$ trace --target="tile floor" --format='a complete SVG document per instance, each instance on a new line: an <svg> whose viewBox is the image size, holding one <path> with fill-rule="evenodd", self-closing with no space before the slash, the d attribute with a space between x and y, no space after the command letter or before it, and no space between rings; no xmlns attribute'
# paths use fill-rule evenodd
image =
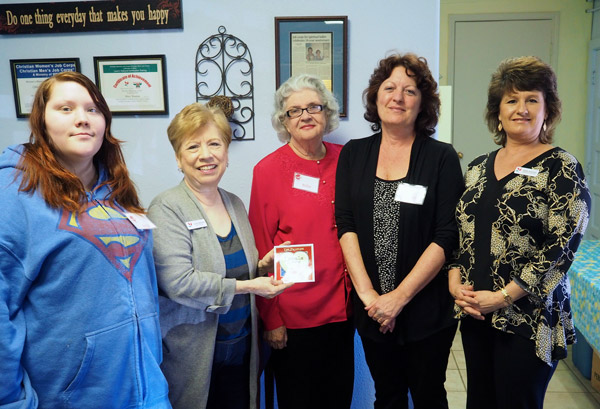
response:
<svg viewBox="0 0 600 409"><path fill-rule="evenodd" d="M579 371L573 364L570 357L565 360L561 361L549 385L544 402L544 409L600 409L600 394L591 387L590 381L583 377ZM463 350L459 332L458 330L452 349L447 372L446 388L448 395L450 409L464 409L466 404L466 371Z"/></svg>

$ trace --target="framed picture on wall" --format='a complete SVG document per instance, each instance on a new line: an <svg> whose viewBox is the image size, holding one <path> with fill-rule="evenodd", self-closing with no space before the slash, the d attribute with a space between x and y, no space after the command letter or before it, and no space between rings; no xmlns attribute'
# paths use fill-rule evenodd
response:
<svg viewBox="0 0 600 409"><path fill-rule="evenodd" d="M106 100L113 115L155 115L168 114L168 104L166 80L166 60L165 55L141 55L139 56L102 56L94 57L94 64L96 84Z"/></svg>
<svg viewBox="0 0 600 409"><path fill-rule="evenodd" d="M16 117L21 118L28 117L31 112L32 105L36 90L44 80L58 73L66 71L73 71L80 72L80 62L79 58L59 58L55 59L16 59L10 60L11 73L16 112Z"/></svg>
<svg viewBox="0 0 600 409"><path fill-rule="evenodd" d="M347 117L347 16L334 16L330 17L275 17L276 58L276 88L292 76L305 73L314 75L322 79L329 90L334 94L340 105L340 117Z"/></svg>

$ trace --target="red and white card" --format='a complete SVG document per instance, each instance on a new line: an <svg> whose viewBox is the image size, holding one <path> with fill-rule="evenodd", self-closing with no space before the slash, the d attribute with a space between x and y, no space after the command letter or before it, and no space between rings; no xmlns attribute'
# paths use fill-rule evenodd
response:
<svg viewBox="0 0 600 409"><path fill-rule="evenodd" d="M274 246L274 276L276 280L281 280L286 283L315 282L314 255L314 248L313 244L302 244L298 245Z"/></svg>

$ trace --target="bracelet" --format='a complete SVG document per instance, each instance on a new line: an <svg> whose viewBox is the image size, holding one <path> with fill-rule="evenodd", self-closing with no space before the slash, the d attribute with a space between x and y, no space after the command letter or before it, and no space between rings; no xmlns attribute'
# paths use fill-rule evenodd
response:
<svg viewBox="0 0 600 409"><path fill-rule="evenodd" d="M507 288L503 288L500 290L503 296L505 303L506 301L508 305L512 305L513 304L513 300L511 296L508 293L506 289Z"/></svg>

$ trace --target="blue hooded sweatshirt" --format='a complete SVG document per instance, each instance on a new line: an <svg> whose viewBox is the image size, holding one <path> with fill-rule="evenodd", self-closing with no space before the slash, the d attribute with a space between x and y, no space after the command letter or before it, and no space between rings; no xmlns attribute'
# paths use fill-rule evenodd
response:
<svg viewBox="0 0 600 409"><path fill-rule="evenodd" d="M6 149L0 157L0 409L29 408L170 408L167 384L159 368L162 356L158 311L156 278L152 255L152 236L150 231L137 230L118 208L112 207L105 199L109 192L107 187L97 187L89 194L85 210L79 214L49 207L37 191L33 194L18 191L21 179L19 171L15 168L21 157L23 146L14 146ZM101 169L98 185L107 178Z"/></svg>

